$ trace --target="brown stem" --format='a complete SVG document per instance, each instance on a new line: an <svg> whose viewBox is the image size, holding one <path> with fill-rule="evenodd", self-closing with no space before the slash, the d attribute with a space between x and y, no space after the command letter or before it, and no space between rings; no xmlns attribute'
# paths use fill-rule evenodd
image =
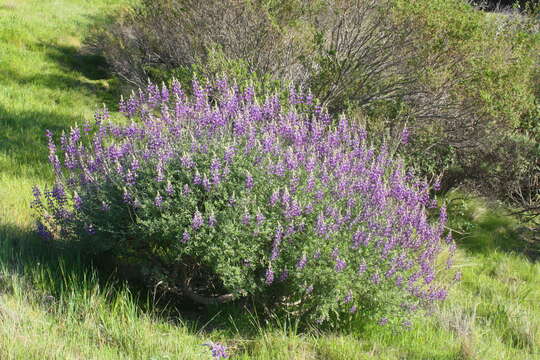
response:
<svg viewBox="0 0 540 360"><path fill-rule="evenodd" d="M230 302L234 300L234 296L232 293L216 296L208 297L200 295L194 292L190 286L191 277L186 276L185 266L180 266L180 273L182 278L181 281L182 290L183 294L193 301L205 305L211 305L222 304Z"/></svg>
<svg viewBox="0 0 540 360"><path fill-rule="evenodd" d="M233 294L226 294L214 297L206 297L195 293L189 286L187 281L182 281L182 288L183 294L193 301L205 305L210 305L221 304L231 302L234 298Z"/></svg>

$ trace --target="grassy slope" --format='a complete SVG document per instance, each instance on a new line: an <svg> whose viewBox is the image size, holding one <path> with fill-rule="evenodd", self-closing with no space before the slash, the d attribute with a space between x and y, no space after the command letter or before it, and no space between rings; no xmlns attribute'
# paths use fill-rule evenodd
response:
<svg viewBox="0 0 540 360"><path fill-rule="evenodd" d="M466 229L469 233L460 242L457 264L464 272L463 281L453 289L449 300L434 317L416 321L412 330L399 334L381 328L353 329L349 335L301 336L286 328L250 326L245 315L222 314L205 326L148 310L123 286L113 288L98 281L96 274L66 250L43 247L32 234L29 204L32 185L45 183L51 178L46 162L45 129L60 130L92 117L94 109L115 96L106 75L96 67L99 60L78 52L87 25L105 10L123 4L126 0L0 0L0 359L210 359L209 352L199 344L209 340L220 340L232 345L236 359L353 359L372 358L395 359L540 359L540 263L512 251L521 248L515 232L516 224L484 208L480 202L467 201L458 208L462 214L451 225ZM220 330L205 331L219 324Z"/></svg>

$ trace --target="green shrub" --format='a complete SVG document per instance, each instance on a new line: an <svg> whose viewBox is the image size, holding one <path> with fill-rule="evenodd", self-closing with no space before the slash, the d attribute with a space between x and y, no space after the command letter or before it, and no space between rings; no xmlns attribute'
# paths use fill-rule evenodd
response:
<svg viewBox="0 0 540 360"><path fill-rule="evenodd" d="M58 152L50 133L49 158L56 174L56 184L43 194L36 188L34 206L39 216L38 230L44 236L80 242L85 252L100 256L106 253L143 267L152 286L158 283L197 302L213 304L247 297L280 313L287 311L302 321L325 321L333 325L358 315L363 319L399 324L407 314L446 298L446 289L439 279L450 272L440 262L452 257L452 252L441 255L452 239L444 237L446 213L442 207L439 222L430 223L426 209L437 205L429 196L429 187L405 168L400 160L391 157L387 145L376 149L370 145L363 129L342 117L335 125L310 96L291 91L289 104L273 96L260 103L251 87L243 91L221 79L215 86L194 84L193 96L187 96L175 81L172 89L152 86L120 104L121 110L132 122L121 126L106 122L103 114L98 114L96 127L74 128L60 139L62 152Z"/></svg>

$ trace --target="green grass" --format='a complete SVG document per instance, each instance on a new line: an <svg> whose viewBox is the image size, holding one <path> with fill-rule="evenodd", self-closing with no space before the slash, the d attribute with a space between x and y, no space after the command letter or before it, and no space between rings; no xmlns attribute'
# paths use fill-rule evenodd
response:
<svg viewBox="0 0 540 360"><path fill-rule="evenodd" d="M223 341L231 347L235 359L540 359L540 267L537 248L522 239L520 224L477 199L453 200L451 227L461 233L456 264L463 272L463 281L453 288L448 301L430 317L415 320L412 330L399 333L381 327L353 328L338 334L299 334L284 321L262 326L255 317L229 308L206 320L196 320L180 306L154 306L152 299L108 278L108 274L98 273L68 248L52 247L39 241L32 232L32 220L29 205L32 185L50 182L44 131L48 129L58 132L92 117L93 111L104 103L112 104L118 93L100 58L83 54L81 42L88 27L112 8L126 4L124 0L0 0L0 359L210 359L209 350L199 345L209 340Z"/></svg>

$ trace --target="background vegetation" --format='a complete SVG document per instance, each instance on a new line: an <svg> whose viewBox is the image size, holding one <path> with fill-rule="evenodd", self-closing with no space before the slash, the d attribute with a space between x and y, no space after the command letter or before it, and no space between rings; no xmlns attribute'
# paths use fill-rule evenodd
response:
<svg viewBox="0 0 540 360"><path fill-rule="evenodd" d="M414 359L530 359L539 356L540 340L540 266L538 262L538 240L526 228L531 225L506 216L507 210L458 191L450 191L446 197L450 205L450 225L458 239L457 266L463 270L463 280L453 290L448 300L431 318L415 321L412 329L397 336L388 329L377 327L343 329L335 334L300 333L284 319L261 324L256 316L238 312L233 308L202 313L187 304L172 303L164 296L156 303L157 292L137 292L135 288L119 283L103 271L99 272L69 248L46 245L35 237L29 207L32 185L49 183L52 175L46 165L46 128L58 131L92 118L94 111L104 103L112 105L122 89L108 71L102 58L87 52L81 44L91 24L104 21L104 15L127 8L126 2L68 0L46 1L0 1L0 130L0 356L7 359L76 359L80 358L111 359L209 359L208 348L199 345L209 340L226 342L238 359L349 359L353 358ZM524 128L537 126L537 116L521 116L513 134L528 137L536 147L539 143ZM499 85L530 90L528 79L522 85L500 80ZM515 70L507 79L519 79L523 70ZM505 172L509 163L499 163L498 170ZM474 18L485 16L466 8ZM502 112L511 110L501 105ZM431 6L443 6L438 1Z"/></svg>

